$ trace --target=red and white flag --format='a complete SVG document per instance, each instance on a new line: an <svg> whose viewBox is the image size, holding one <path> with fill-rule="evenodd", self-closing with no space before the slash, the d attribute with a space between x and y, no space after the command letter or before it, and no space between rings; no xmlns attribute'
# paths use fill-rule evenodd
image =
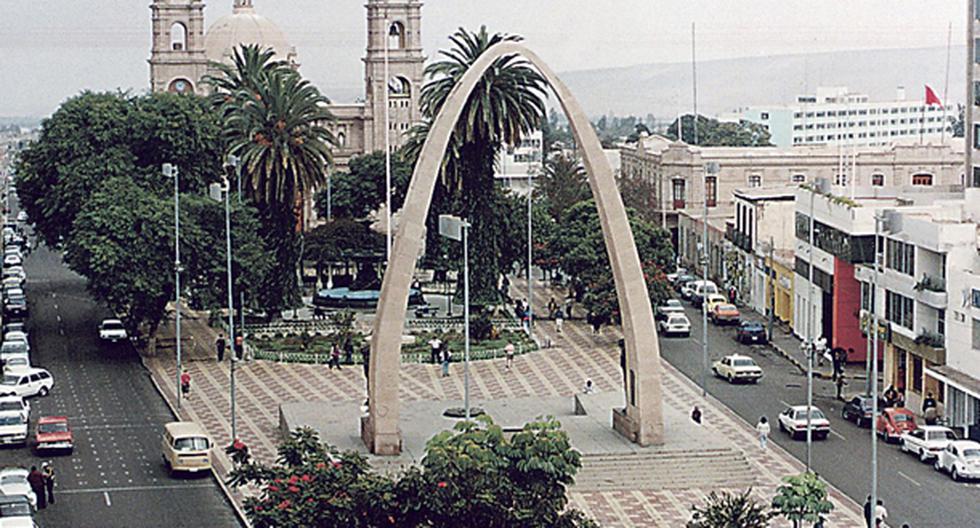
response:
<svg viewBox="0 0 980 528"><path fill-rule="evenodd" d="M940 106L942 109L943 105L942 102L931 88L927 85L925 85L925 103L928 107L934 104Z"/></svg>

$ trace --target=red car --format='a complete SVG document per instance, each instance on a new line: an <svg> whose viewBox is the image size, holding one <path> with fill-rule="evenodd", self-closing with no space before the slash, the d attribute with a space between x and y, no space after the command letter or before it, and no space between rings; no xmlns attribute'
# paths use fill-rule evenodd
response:
<svg viewBox="0 0 980 528"><path fill-rule="evenodd" d="M50 416L48 417L41 417L38 422L35 434L35 447L37 451L64 450L70 453L73 451L73 435L66 416Z"/></svg>
<svg viewBox="0 0 980 528"><path fill-rule="evenodd" d="M917 427L914 414L906 408L900 407L885 408L878 417L876 428L877 433L887 442L900 441L901 435L907 432L914 431Z"/></svg>

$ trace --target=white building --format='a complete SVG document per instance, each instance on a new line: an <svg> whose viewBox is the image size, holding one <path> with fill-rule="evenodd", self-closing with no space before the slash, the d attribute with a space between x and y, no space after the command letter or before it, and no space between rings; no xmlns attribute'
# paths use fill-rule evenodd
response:
<svg viewBox="0 0 980 528"><path fill-rule="evenodd" d="M868 95L850 92L847 87L819 87L815 94L799 95L793 104L746 107L718 117L725 122L743 120L763 125L769 130L772 144L781 147L808 144L871 146L938 138L942 136L944 112L938 105L925 106L924 95L906 99L905 89L899 86L894 101L870 101ZM951 135L950 115L946 115L947 136Z"/></svg>
<svg viewBox="0 0 980 528"><path fill-rule="evenodd" d="M535 130L522 139L519 145L515 146L508 145L501 148L498 154L495 175L496 180L502 187L510 189L519 194L526 194L529 183L533 186L533 180L542 172L543 148L543 135L541 130Z"/></svg>

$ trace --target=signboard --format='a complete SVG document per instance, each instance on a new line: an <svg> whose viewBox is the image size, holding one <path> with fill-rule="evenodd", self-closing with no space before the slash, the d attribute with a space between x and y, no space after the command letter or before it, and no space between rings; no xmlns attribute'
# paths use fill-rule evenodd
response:
<svg viewBox="0 0 980 528"><path fill-rule="evenodd" d="M450 239L460 241L462 240L462 228L465 222L458 217L451 215L439 215L439 234Z"/></svg>

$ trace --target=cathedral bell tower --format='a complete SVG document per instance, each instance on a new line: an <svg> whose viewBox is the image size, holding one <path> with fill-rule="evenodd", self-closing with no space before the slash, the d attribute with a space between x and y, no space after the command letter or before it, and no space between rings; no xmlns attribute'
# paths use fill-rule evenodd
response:
<svg viewBox="0 0 980 528"><path fill-rule="evenodd" d="M205 55L204 20L204 2L197 0L152 0L150 7L152 15L152 39L151 56L149 60L151 88L152 92L203 93L204 89L197 84L206 73L208 61Z"/></svg>
<svg viewBox="0 0 980 528"><path fill-rule="evenodd" d="M419 104L423 78L425 58L423 54L421 39L421 14L422 2L418 0L367 0L368 43L364 60L366 90L365 113L365 153L385 149L385 103L388 102L389 139L393 150L403 144L412 125L422 120Z"/></svg>

